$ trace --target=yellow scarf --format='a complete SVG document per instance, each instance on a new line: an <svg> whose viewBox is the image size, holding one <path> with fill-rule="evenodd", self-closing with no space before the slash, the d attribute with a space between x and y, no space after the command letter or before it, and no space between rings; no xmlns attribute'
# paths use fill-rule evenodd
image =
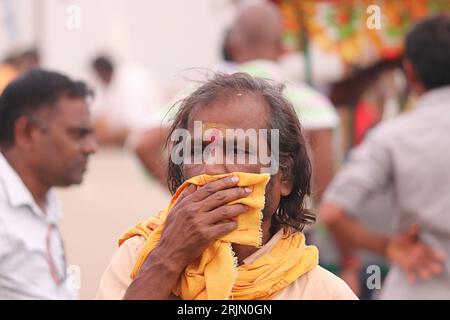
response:
<svg viewBox="0 0 450 320"><path fill-rule="evenodd" d="M255 174L239 172L228 174L211 176L207 175L196 176L184 182L174 195L167 210L163 211L157 216L139 224L125 233L119 240L119 246L128 239L137 235L143 236L146 241L138 257L130 276L134 279L151 251L158 245L164 226L164 222L168 213L175 203L182 191L191 184L201 186L207 183L227 176L234 175L240 178L238 186L252 188L251 195L231 203L241 203L249 206L250 210L238 216L238 229L213 242L203 253L201 257L187 266L173 293L185 300L204 299L214 300L235 299L269 299L318 264L318 249L313 246L305 246L305 239L303 234L299 232L293 233L284 232L284 236L280 239L268 253L257 259L252 264L237 265L231 245L233 243L256 246L260 246L262 239L261 222L265 199L265 188L270 178L268 174Z"/></svg>

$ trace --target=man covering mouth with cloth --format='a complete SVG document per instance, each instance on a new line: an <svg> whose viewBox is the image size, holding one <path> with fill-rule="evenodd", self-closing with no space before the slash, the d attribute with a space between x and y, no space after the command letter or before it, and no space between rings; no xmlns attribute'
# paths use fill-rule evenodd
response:
<svg viewBox="0 0 450 320"><path fill-rule="evenodd" d="M217 299L356 299L355 295L343 281L319 266L317 248L305 245L304 226L314 222L315 216L304 207L310 192L311 166L298 118L289 102L283 97L282 87L262 79L252 77L243 72L230 75L218 74L181 102L169 135L171 158L168 169L169 188L174 195L167 209L126 232L119 240L120 246L102 278L97 299ZM258 134L253 137L259 141L252 144L250 135L244 138L244 143L232 142L231 155L228 141L222 143L228 136L228 130L246 132L276 131L279 137L266 139ZM277 150L276 165L261 160L261 151L256 157L256 161L250 161L255 154L255 145L273 155ZM199 145L203 156L192 161L175 161L178 146L182 146L181 155L186 160L189 152L196 153ZM195 123L202 123L202 140L196 144ZM195 140L182 141L187 135ZM185 147L190 143L193 148Z"/></svg>

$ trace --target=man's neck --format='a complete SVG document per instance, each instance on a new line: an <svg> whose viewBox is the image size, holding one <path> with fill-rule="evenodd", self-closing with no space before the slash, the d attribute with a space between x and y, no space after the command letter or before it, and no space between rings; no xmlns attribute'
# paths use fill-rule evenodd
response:
<svg viewBox="0 0 450 320"><path fill-rule="evenodd" d="M42 182L39 178L33 171L24 159L24 157L19 154L18 151L13 148L5 149L0 148L0 151L8 162L10 166L14 169L30 192L37 205L45 212L46 204L47 194L50 188L51 187Z"/></svg>
<svg viewBox="0 0 450 320"><path fill-rule="evenodd" d="M260 249L253 246L236 244L232 244L232 248L238 261L239 266L247 257L248 257ZM262 227L263 236L262 243L264 245L271 239L270 230L270 223L263 222Z"/></svg>

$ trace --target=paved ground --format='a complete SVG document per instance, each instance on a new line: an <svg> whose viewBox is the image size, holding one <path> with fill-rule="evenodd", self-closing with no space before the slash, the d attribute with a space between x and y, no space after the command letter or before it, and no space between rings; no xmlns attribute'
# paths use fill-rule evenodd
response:
<svg viewBox="0 0 450 320"><path fill-rule="evenodd" d="M60 224L65 243L68 261L68 265L79 265L81 272L81 286L79 295L81 299L94 299L101 275L109 262L117 246L117 238L128 228L164 208L170 199L169 194L147 176L137 159L131 154L122 150L108 149L102 149L91 158L88 171L82 185L59 190L60 197L63 202L65 214Z"/></svg>

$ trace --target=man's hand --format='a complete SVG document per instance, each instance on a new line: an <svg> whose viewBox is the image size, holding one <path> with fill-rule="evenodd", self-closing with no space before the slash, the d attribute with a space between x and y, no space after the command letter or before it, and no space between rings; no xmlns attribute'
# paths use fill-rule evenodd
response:
<svg viewBox="0 0 450 320"><path fill-rule="evenodd" d="M160 241L158 245L147 258L137 276L128 289L125 295L125 299L164 299L168 298L179 277L188 264L198 258L212 242L236 229L238 225L235 217L249 210L247 206L240 204L226 205L230 202L247 196L252 192L250 188L237 187L238 178L233 176L214 181L199 187L192 185L186 188L168 214Z"/></svg>
<svg viewBox="0 0 450 320"><path fill-rule="evenodd" d="M418 239L419 231L419 226L414 225L404 232L395 235L390 238L386 246L385 255L388 260L397 265L405 272L410 283L414 283L418 278L426 280L441 273L443 269L443 264L445 260L445 256L444 254L433 249Z"/></svg>
<svg viewBox="0 0 450 320"><path fill-rule="evenodd" d="M215 240L229 233L237 228L237 222L235 218L240 214L248 210L247 206L241 204L227 205L230 202L248 196L252 189L237 187L238 177L233 176L211 182L201 187L197 187L192 185L187 188L180 197L177 202L168 215L163 233L159 245L160 250L166 252L166 256L176 263L182 270L186 267L188 263L198 258L209 245Z"/></svg>

